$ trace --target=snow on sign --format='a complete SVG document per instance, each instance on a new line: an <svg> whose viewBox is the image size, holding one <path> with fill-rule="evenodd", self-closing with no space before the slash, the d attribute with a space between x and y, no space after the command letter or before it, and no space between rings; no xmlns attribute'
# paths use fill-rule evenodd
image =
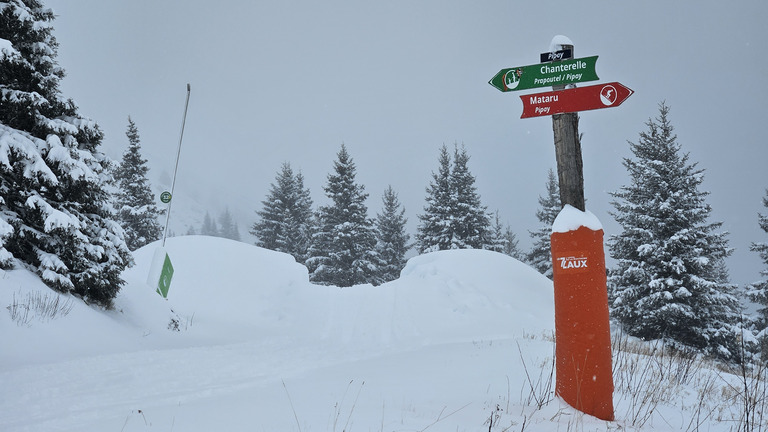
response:
<svg viewBox="0 0 768 432"><path fill-rule="evenodd" d="M517 67L500 70L488 83L494 87L503 92L577 83L598 80L595 67L598 56L560 61L555 63L548 63Z"/></svg>
<svg viewBox="0 0 768 432"><path fill-rule="evenodd" d="M561 113L585 111L619 106L630 96L635 92L618 82L604 84L520 96L523 103L523 112L520 118L527 118L551 115Z"/></svg>

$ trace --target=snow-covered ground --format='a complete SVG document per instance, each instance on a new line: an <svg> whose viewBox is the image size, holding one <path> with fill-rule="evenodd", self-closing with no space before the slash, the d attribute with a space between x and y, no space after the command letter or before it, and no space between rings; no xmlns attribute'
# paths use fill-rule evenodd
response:
<svg viewBox="0 0 768 432"><path fill-rule="evenodd" d="M116 300L116 310L105 312L65 297L59 304L72 309L49 318L34 308L26 316L24 305L50 302L58 296L23 269L0 273L0 305L9 310L0 310L0 431L371 431L634 430L626 406L635 402L626 393L617 393L617 422L605 422L580 414L555 398L539 410L535 399L553 397L546 384L552 369L554 313L552 283L532 269L505 255L479 250L442 251L412 258L398 280L376 287L365 285L342 289L310 284L306 270L289 256L221 238L190 236L169 238L166 247L176 269L167 301L145 284L156 243L136 252L136 265L124 273L127 283ZM655 410L643 428L649 430L689 430L699 394L688 388ZM703 430L728 430L734 424L717 421L712 414L703 424Z"/></svg>

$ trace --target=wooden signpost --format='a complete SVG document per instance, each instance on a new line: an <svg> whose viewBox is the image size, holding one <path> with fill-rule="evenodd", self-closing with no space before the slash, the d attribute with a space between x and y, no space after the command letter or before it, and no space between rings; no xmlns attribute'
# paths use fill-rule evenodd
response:
<svg viewBox="0 0 768 432"><path fill-rule="evenodd" d="M563 400L575 408L604 420L614 420L611 346L603 236L603 231L598 222L558 231L552 230L551 243L555 296L556 392ZM572 84L598 79L594 67L597 57L565 60L573 56L574 48L571 43L554 43L568 38L556 37L552 43L560 48L540 55L542 64L500 70L488 83L504 92L542 87L552 85L553 91L520 96L524 107L521 119L552 115L552 120L562 211L558 219L566 212L569 219L575 210L586 219L597 219L585 209L582 153L578 129L578 112L620 106L634 91L617 82L578 88Z"/></svg>

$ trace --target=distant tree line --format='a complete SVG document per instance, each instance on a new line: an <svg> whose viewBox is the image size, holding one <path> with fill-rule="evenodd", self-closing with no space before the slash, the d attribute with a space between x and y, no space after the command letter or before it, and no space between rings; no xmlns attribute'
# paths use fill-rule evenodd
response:
<svg viewBox="0 0 768 432"><path fill-rule="evenodd" d="M291 254L297 261L306 265L313 282L344 287L366 283L377 285L397 278L405 265L407 252L414 246L422 253L448 249L481 248L519 256L516 237L509 227L502 224L498 215L489 213L481 201L468 166L469 156L464 147L455 146L452 157L446 145L440 148L439 169L428 188L424 213L419 215L420 222L415 243L411 243L411 236L406 231L407 217L396 192L390 185L382 194L382 210L372 219L368 214L365 187L356 182L356 165L343 143L323 189L331 204L313 210L309 190L305 187L301 173L295 173L289 163L284 163L277 175L251 229L258 246Z"/></svg>

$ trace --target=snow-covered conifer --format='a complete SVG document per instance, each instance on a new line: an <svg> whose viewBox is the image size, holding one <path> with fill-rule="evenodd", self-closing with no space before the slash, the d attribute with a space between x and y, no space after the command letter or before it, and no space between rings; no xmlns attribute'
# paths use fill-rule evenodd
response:
<svg viewBox="0 0 768 432"><path fill-rule="evenodd" d="M535 231L528 231L533 241L532 249L525 255L525 261L545 276L551 279L553 275L550 238L554 221L562 208L557 180L553 170L549 168L546 187L546 195L538 197L539 207L536 213L537 218L541 224Z"/></svg>
<svg viewBox="0 0 768 432"><path fill-rule="evenodd" d="M432 173L432 180L427 188L426 205L424 209L424 214L419 215L420 222L416 236L418 249L420 253L451 249L452 242L451 221L453 209L453 204L451 178L451 159L447 148L444 144L440 149L440 153L438 158L439 166L437 173Z"/></svg>
<svg viewBox="0 0 768 432"><path fill-rule="evenodd" d="M612 313L628 334L644 339L662 339L694 348L723 359L738 360L740 355L734 328L738 318L738 302L732 293L735 287L725 280L727 272L721 270L723 259L731 253L724 232L715 232L722 224L707 222L711 209L705 200L708 193L699 190L703 177L703 170L690 162L688 153L682 154L668 117L669 108L662 102L659 117L647 122L648 130L641 133L637 143L630 143L634 158L626 158L623 162L631 177L631 184L613 193L615 211L613 215L622 228L622 232L609 238L610 252L618 262L609 275L609 291Z"/></svg>
<svg viewBox="0 0 768 432"><path fill-rule="evenodd" d="M433 174L433 179L427 190L426 205L423 214L418 216L421 222L417 234L417 244L420 253L449 249L483 248L488 246L490 235L490 220L486 207L482 205L475 184L475 178L470 172L468 166L469 156L462 145L461 151L456 145L452 164L447 147L443 145L440 151L438 172Z"/></svg>
<svg viewBox="0 0 768 432"><path fill-rule="evenodd" d="M216 220L212 217L208 211L206 211L203 222L201 226L200 233L202 235L219 237L220 233Z"/></svg>
<svg viewBox="0 0 768 432"><path fill-rule="evenodd" d="M520 251L518 243L519 243L516 235L507 224L504 234L506 241L505 248L502 252L516 259L521 260L523 259L523 253Z"/></svg>
<svg viewBox="0 0 768 432"><path fill-rule="evenodd" d="M490 233L488 243L485 248L496 252L504 253L508 245L508 240L505 234L505 229L501 221L498 210L494 213L493 223L489 232Z"/></svg>
<svg viewBox="0 0 768 432"><path fill-rule="evenodd" d="M385 191L382 198L383 204L382 212L376 215L376 232L377 240L376 249L382 262L380 273L381 282L385 282L397 279L406 263L405 254L411 246L409 242L410 236L406 231L407 218L396 193L390 185Z"/></svg>
<svg viewBox="0 0 768 432"><path fill-rule="evenodd" d="M376 240L372 220L368 218L365 202L368 195L364 192L364 186L355 182L356 167L343 143L334 163L334 173L328 175L327 183L324 189L327 196L331 201L330 205L320 207L318 213L318 232L315 233L308 263L311 270L310 280L317 283L345 287L365 283L377 283L381 261L375 250Z"/></svg>
<svg viewBox="0 0 768 432"><path fill-rule="evenodd" d="M753 242L750 247L750 250L759 253L765 267L760 273L766 279L750 284L747 288L748 295L755 301L762 306L760 310L757 319L758 330L762 330L761 339L768 340L768 336L765 330L768 325L768 242ZM758 224L762 230L768 233L768 213L764 214L758 214ZM763 205L768 209L768 189L766 195L763 199Z"/></svg>
<svg viewBox="0 0 768 432"><path fill-rule="evenodd" d="M453 229L452 249L478 249L485 248L488 243L491 225L487 207L481 204L481 199L475 184L475 177L469 172L468 163L470 158L463 145L460 151L457 145L454 151L454 159L451 174L452 195L455 197L452 221Z"/></svg>
<svg viewBox="0 0 768 432"><path fill-rule="evenodd" d="M95 122L79 115L75 103L60 94L59 84L65 73L56 63L57 43L52 33L53 12L36 0L0 2L0 94L0 264L7 267L17 261L32 269L50 286L60 291L74 294L108 308L124 283L119 276L132 258L123 238L123 231L113 218L107 186L112 161L99 151L103 135Z"/></svg>
<svg viewBox="0 0 768 432"><path fill-rule="evenodd" d="M218 235L221 237L237 241L240 241L240 235L239 230L237 224L234 220L231 213L228 207L220 214L218 221Z"/></svg>
<svg viewBox="0 0 768 432"><path fill-rule="evenodd" d="M251 233L258 238L256 244L261 247L290 254L300 263L305 263L310 245L313 227L312 201L309 189L305 188L302 173L294 173L289 163L285 162L276 176L275 183L271 184L270 191L267 197L262 203L262 209L256 212L260 219L252 225Z"/></svg>
<svg viewBox="0 0 768 432"><path fill-rule="evenodd" d="M148 169L146 160L142 158L140 140L137 127L129 116L126 134L129 140L129 146L123 154L122 160L115 171L115 179L118 189L115 195L115 203L116 217L125 231L125 241L130 250L135 250L160 238L162 234L162 227L157 219L165 212L157 207L146 176Z"/></svg>
<svg viewBox="0 0 768 432"><path fill-rule="evenodd" d="M305 263L309 252L315 227L314 213L312 208L313 204L310 191L304 184L304 178L301 172L297 172L294 178L294 194L295 200L290 211L286 226L283 244L285 245L285 252L291 254L300 263Z"/></svg>

